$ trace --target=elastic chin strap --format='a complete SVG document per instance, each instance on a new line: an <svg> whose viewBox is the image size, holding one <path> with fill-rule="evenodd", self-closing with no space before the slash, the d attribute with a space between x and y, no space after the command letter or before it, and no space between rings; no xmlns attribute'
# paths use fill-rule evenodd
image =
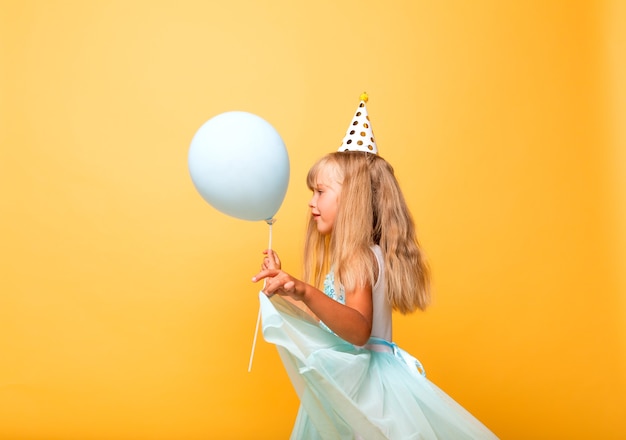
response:
<svg viewBox="0 0 626 440"><path fill-rule="evenodd" d="M259 303L259 308L257 318L251 351L250 355L248 368L248 372L251 372L253 360L257 339L261 317L261 307ZM273 225L276 221L276 219L273 218L265 220L269 227L269 238L268 249L271 250L272 248L272 233ZM264 289L267 282L267 277L264 281Z"/></svg>

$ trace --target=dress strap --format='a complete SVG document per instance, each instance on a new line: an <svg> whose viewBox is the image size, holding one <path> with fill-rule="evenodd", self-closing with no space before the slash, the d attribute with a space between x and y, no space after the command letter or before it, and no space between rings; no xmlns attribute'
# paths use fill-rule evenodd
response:
<svg viewBox="0 0 626 440"><path fill-rule="evenodd" d="M370 338L364 348L374 351L387 351L392 353L406 364L411 372L425 377L426 375L425 370L420 361L394 343L377 337L370 337Z"/></svg>

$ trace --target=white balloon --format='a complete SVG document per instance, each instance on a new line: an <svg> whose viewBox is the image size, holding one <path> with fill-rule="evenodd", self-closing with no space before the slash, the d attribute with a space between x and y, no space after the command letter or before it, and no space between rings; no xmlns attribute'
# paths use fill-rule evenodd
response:
<svg viewBox="0 0 626 440"><path fill-rule="evenodd" d="M257 115L240 111L233 111L220 114L210 119L201 126L193 137L188 154L188 165L192 180L196 188L203 198L216 209L231 216L246 220L271 220L282 204L288 185L290 168L288 155L283 141L272 125Z"/></svg>

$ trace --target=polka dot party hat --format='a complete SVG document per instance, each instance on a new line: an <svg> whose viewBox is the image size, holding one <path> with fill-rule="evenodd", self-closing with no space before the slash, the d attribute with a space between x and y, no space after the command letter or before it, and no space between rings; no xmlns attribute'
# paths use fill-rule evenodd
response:
<svg viewBox="0 0 626 440"><path fill-rule="evenodd" d="M360 101L359 105L338 151L361 151L376 154L378 152L366 106L368 99L367 92L360 95Z"/></svg>

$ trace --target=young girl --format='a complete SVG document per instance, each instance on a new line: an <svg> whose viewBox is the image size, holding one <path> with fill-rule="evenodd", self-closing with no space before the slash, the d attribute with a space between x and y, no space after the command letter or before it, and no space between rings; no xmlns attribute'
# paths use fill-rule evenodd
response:
<svg viewBox="0 0 626 440"><path fill-rule="evenodd" d="M373 136L370 142L354 151L345 148L322 158L309 171L307 182L314 195L309 203L311 212L305 248L303 281L283 271L277 253L267 249L261 270L252 281L267 280L260 296L265 340L277 345L282 361L302 402L292 434L291 439L496 439L488 429L427 379L419 362L392 342L392 309L405 313L425 308L429 302L429 271L417 241L413 221L391 166L377 154ZM355 120L366 110L363 99Z"/></svg>

